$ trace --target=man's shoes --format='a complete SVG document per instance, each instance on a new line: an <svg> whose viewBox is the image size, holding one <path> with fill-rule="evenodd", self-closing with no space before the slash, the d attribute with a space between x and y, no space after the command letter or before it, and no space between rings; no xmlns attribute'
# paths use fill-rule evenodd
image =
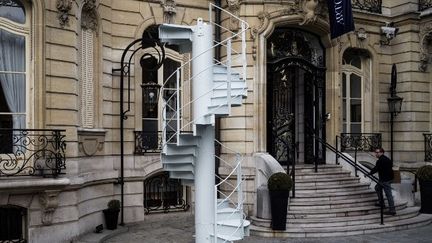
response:
<svg viewBox="0 0 432 243"><path fill-rule="evenodd" d="M396 212L385 212L382 214L387 215L395 216L396 214Z"/></svg>

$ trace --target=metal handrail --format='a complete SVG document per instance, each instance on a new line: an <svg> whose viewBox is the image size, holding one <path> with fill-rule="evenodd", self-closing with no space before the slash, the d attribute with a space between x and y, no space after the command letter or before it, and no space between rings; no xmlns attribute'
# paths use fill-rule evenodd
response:
<svg viewBox="0 0 432 243"><path fill-rule="evenodd" d="M352 166L362 173L367 177L384 188L386 186L380 182L375 176L369 174L369 173L366 169L362 167L357 164L350 158L322 139L318 137L314 136L315 141L316 140L327 148L341 158L350 165ZM381 197L380 206L381 204L380 211L381 221L381 225L385 224L384 223L383 210L384 212L384 204L383 197ZM394 190L393 188L390 189Z"/></svg>
<svg viewBox="0 0 432 243"><path fill-rule="evenodd" d="M341 136L336 136L336 147L337 151L339 147L339 140L341 145L340 150L341 152L347 151L354 151L354 161L357 165L357 155L358 151L373 151L377 148L380 148L382 143L381 133L341 133ZM338 159L339 161L339 156L336 156L336 164L339 164ZM355 169L355 175L357 178L357 169Z"/></svg>

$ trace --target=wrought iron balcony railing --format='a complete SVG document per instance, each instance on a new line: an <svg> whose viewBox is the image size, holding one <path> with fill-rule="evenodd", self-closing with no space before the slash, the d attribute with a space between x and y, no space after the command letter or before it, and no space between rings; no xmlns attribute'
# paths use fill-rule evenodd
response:
<svg viewBox="0 0 432 243"><path fill-rule="evenodd" d="M418 6L419 10L419 11L423 11L432 7L432 0L419 0Z"/></svg>
<svg viewBox="0 0 432 243"><path fill-rule="evenodd" d="M162 131L147 132L139 131L135 131L135 149L134 153L137 154L156 153L160 153L161 151Z"/></svg>
<svg viewBox="0 0 432 243"><path fill-rule="evenodd" d="M0 177L11 176L30 176L57 177L66 168L65 163L66 158L65 155L66 144L64 139L63 130L33 129L0 129Z"/></svg>
<svg viewBox="0 0 432 243"><path fill-rule="evenodd" d="M428 133L430 134L422 134L424 135L424 139L425 149L424 147L425 155L425 161L432 161L432 133Z"/></svg>
<svg viewBox="0 0 432 243"><path fill-rule="evenodd" d="M373 13L377 13L381 14L382 12L382 0L352 0L352 8L355 9L366 11Z"/></svg>
<svg viewBox="0 0 432 243"><path fill-rule="evenodd" d="M373 151L377 148L380 148L382 144L382 138L380 133L341 133L340 140L341 147L341 151Z"/></svg>

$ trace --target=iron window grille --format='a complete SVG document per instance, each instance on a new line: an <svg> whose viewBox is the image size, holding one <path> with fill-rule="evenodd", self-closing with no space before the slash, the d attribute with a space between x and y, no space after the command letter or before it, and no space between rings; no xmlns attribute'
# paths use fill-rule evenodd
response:
<svg viewBox="0 0 432 243"><path fill-rule="evenodd" d="M382 12L382 0L352 0L352 8L354 9L375 13L381 14Z"/></svg>

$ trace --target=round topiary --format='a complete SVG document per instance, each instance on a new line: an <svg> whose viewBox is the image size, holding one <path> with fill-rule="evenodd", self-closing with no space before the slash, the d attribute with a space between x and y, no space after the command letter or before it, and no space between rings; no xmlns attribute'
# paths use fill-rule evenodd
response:
<svg viewBox="0 0 432 243"><path fill-rule="evenodd" d="M432 166L430 165L426 165L421 167L417 170L416 174L419 179L419 180L424 181L432 181Z"/></svg>
<svg viewBox="0 0 432 243"><path fill-rule="evenodd" d="M268 187L269 191L290 191L293 183L291 177L287 174L283 172L279 172L270 176L270 177L268 180Z"/></svg>
<svg viewBox="0 0 432 243"><path fill-rule="evenodd" d="M120 201L115 199L109 201L107 206L109 210L119 210L120 208Z"/></svg>

